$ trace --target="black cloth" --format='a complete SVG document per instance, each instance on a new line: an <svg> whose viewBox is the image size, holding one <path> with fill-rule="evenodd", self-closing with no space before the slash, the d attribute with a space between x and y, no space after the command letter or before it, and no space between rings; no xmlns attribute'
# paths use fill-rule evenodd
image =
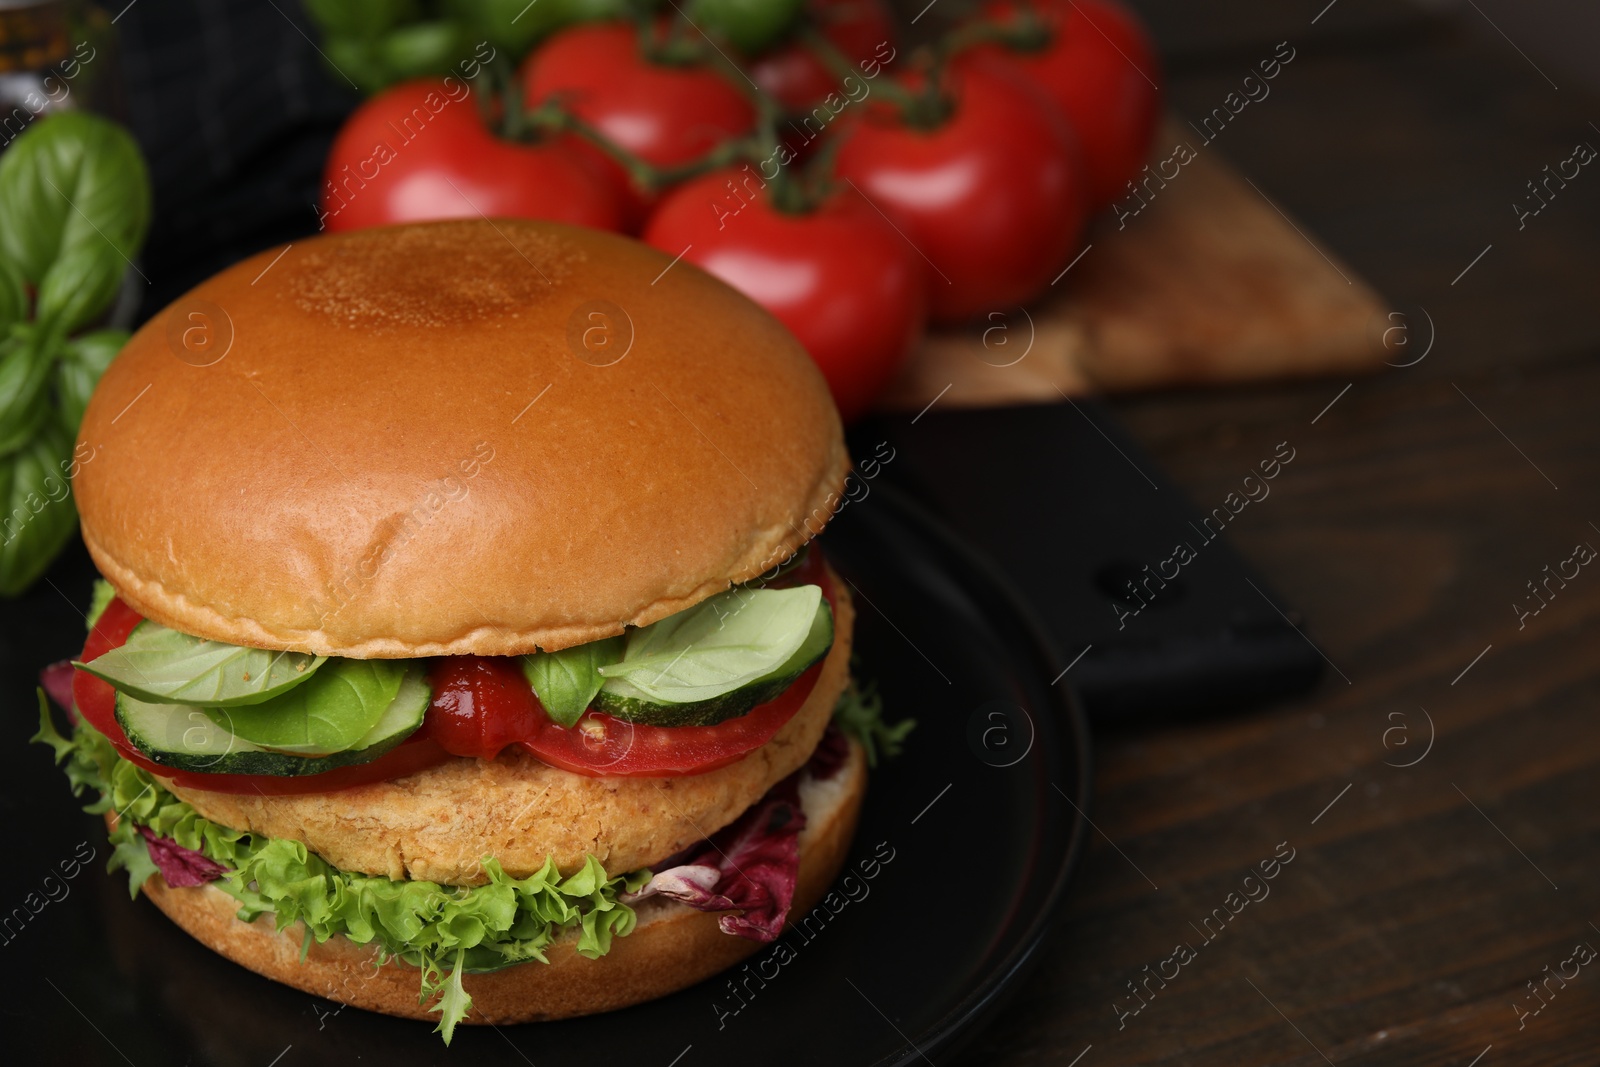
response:
<svg viewBox="0 0 1600 1067"><path fill-rule="evenodd" d="M337 129L360 100L354 90L327 67L315 44L317 33L295 0L134 0L116 20L125 116L151 167L155 212L141 267L150 280L137 320L142 322L199 281L248 255L317 231L315 202L324 160Z"/></svg>

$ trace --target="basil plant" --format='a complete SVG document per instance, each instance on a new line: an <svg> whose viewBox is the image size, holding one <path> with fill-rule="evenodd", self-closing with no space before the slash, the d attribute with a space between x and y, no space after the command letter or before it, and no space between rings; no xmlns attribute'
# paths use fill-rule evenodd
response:
<svg viewBox="0 0 1600 1067"><path fill-rule="evenodd" d="M126 331L90 328L105 317L147 233L151 208L150 183L145 163L131 136L114 122L86 112L52 113L32 123L0 156L0 596L17 596L41 574L75 530L77 515L71 499L71 483L84 459L73 447L85 405L102 372L127 340Z"/></svg>

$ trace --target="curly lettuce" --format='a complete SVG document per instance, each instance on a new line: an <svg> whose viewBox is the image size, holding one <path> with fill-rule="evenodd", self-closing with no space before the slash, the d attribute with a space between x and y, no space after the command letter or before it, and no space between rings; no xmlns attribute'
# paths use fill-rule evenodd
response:
<svg viewBox="0 0 1600 1067"><path fill-rule="evenodd" d="M869 767L876 768L881 759L897 757L901 752L906 738L916 726L916 721L907 717L891 726L883 720L883 700L874 685L861 686L852 678L836 705L832 721L864 746Z"/></svg>
<svg viewBox="0 0 1600 1067"><path fill-rule="evenodd" d="M41 692L40 729L33 739L52 746L77 796L92 789L100 798L84 808L90 813L119 812L108 870L125 870L133 896L157 869L140 828L204 855L229 871L215 886L239 901L238 919L246 922L270 913L279 931L299 921L307 931L304 948L339 934L358 944L377 944L383 961L394 957L420 969L419 1005L432 1001L447 1045L472 1004L460 977L530 961L546 962L545 949L568 930L577 932L577 952L592 959L607 954L614 938L628 935L636 925L635 911L618 898L641 888L651 877L647 870L610 878L592 855L578 872L563 877L552 861L524 879L511 878L492 857L482 862L490 883L474 887L450 887L427 881L401 881L339 870L308 851L302 843L228 828L207 820L168 791L153 776L118 756L108 739L84 723L68 738L57 732Z"/></svg>

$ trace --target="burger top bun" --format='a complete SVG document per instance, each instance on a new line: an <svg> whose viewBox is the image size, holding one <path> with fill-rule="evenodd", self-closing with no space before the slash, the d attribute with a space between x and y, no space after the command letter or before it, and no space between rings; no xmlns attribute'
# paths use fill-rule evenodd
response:
<svg viewBox="0 0 1600 1067"><path fill-rule="evenodd" d="M480 219L419 224L312 238L263 252L204 282L144 325L106 372L81 423L75 488L85 541L97 565L131 607L160 624L222 642L363 658L519 654L568 647L656 621L780 563L827 521L849 467L840 422L822 378L793 336L756 304L696 268L617 235L542 222Z"/></svg>

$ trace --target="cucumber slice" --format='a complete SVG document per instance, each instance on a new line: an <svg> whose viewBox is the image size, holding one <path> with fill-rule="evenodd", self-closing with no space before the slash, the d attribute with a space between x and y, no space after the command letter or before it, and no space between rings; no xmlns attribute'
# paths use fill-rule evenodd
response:
<svg viewBox="0 0 1600 1067"><path fill-rule="evenodd" d="M656 726L709 726L742 715L759 705L777 698L807 670L825 656L833 645L834 627L831 608L824 598L819 604L810 629L799 647L784 664L772 672L736 690L704 701L673 703L654 700L622 678L608 679L591 703L594 709L634 723Z"/></svg>
<svg viewBox="0 0 1600 1067"><path fill-rule="evenodd" d="M372 728L348 749L317 757L299 756L271 750L244 740L213 720L204 709L195 706L151 703L138 700L118 691L116 698L116 717L131 744L153 762L182 771L291 777L316 774L342 767L369 762L391 751L420 726L432 698L423 670L408 670L397 694Z"/></svg>

